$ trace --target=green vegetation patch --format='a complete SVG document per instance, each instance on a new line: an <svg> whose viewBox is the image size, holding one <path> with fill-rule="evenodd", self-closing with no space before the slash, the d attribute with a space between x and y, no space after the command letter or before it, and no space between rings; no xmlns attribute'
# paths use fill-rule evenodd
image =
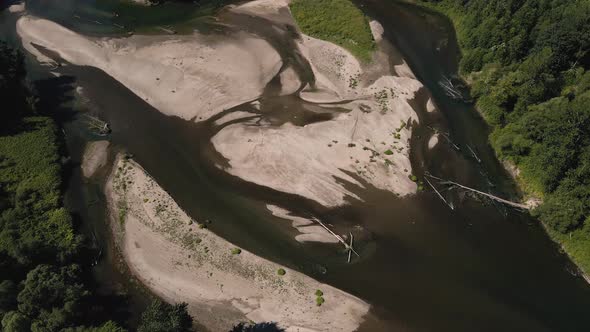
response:
<svg viewBox="0 0 590 332"><path fill-rule="evenodd" d="M348 50L359 59L366 62L370 61L372 52L375 48L375 43L369 25L367 17L350 0L295 0L290 5L291 12L302 32L312 37L332 42Z"/></svg>
<svg viewBox="0 0 590 332"><path fill-rule="evenodd" d="M241 253L241 249L239 248L233 248L231 251L232 255L239 255Z"/></svg>
<svg viewBox="0 0 590 332"><path fill-rule="evenodd" d="M0 250L7 253L18 261L28 261L40 250L44 249L54 257L62 259L75 251L80 242L74 233L71 216L61 205L61 194L60 189L61 181L59 157L56 141L56 127L51 119L43 117L30 117L23 119L16 134L0 136L0 209L3 213L0 217L0 223L3 227L0 233L2 240Z"/></svg>
<svg viewBox="0 0 590 332"><path fill-rule="evenodd" d="M590 79L590 38L590 2L583 0L544 1L536 0L513 1L509 7L501 0L472 0L468 1L446 0L422 0L422 4L443 12L453 21L463 56L460 64L461 74L472 83L471 95L477 99L477 107L493 130L490 141L499 158L513 163L520 170L519 181L526 193L543 198L543 204L532 212L547 226L550 235L562 244L565 249L586 272L590 267L590 171Z"/></svg>
<svg viewBox="0 0 590 332"><path fill-rule="evenodd" d="M325 301L325 300L322 296L318 296L317 298L316 296L316 304L317 306L321 306Z"/></svg>
<svg viewBox="0 0 590 332"><path fill-rule="evenodd" d="M575 261L578 266L586 275L590 275L590 237L587 235L590 234L590 223L585 223L582 228L573 231L567 234L563 234L550 228L549 227L548 232L554 241L556 241L562 245L566 253Z"/></svg>
<svg viewBox="0 0 590 332"><path fill-rule="evenodd" d="M280 276L282 276L286 274L286 273L285 269L281 268L280 267L277 271L277 274Z"/></svg>

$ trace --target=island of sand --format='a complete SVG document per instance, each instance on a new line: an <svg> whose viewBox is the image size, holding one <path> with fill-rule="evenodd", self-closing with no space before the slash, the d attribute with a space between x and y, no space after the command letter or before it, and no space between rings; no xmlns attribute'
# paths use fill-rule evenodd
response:
<svg viewBox="0 0 590 332"><path fill-rule="evenodd" d="M405 63L393 66L380 47L370 63L361 63L348 51L334 44L302 35L292 42L297 47L293 51L307 62L313 73L313 81L305 81L268 41L256 34L235 29L230 33L205 35L197 32L183 36L133 36L125 38L93 38L78 34L50 21L24 15L17 21L17 30L25 47L42 62L49 64L54 62L36 48L41 46L58 54L64 60L72 64L93 66L106 72L154 107L165 114L193 121L204 121L224 111L227 115L218 120L220 130L212 139L215 149L228 160L228 165L218 165L228 172L247 181L309 198L327 206L338 206L359 198L355 191L365 190L367 185L402 195L413 193L418 186L410 178L412 170L409 158L409 141L412 125L419 121L409 102L422 87ZM275 125L252 107L242 109L238 106L258 104L267 84L276 77L280 80L281 88L276 95L297 95L303 106L316 105L328 110L337 108L330 120L298 125L288 122ZM286 0L258 0L226 10L232 13L259 17L272 25L278 36L284 39L293 38L289 31L296 28ZM381 37L382 29L377 22L372 22L371 27L379 46L386 43ZM260 115L259 119L252 119L252 115Z"/></svg>
<svg viewBox="0 0 590 332"><path fill-rule="evenodd" d="M131 271L156 294L171 302L188 302L190 312L202 324L213 331L228 331L235 323L253 321L258 322L275 321L288 331L354 331L362 321L370 306L361 300L326 284L321 283L305 275L257 256L226 241L192 220L154 180L137 164L130 159L118 157L106 187L113 227L126 261ZM321 306L317 305L316 290L322 290L325 301ZM284 275L279 274L279 269L284 269Z"/></svg>

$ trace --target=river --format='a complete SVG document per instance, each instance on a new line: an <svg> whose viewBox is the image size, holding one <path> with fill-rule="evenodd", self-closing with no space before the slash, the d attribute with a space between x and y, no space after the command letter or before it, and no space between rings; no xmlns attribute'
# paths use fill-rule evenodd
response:
<svg viewBox="0 0 590 332"><path fill-rule="evenodd" d="M555 244L550 241L536 220L523 213L466 196L454 194L446 196L458 207L451 211L430 189L405 199L371 188L358 193L366 202L355 202L347 207L328 209L306 199L245 182L214 167L219 157L208 141L218 129L212 120L194 123L163 115L102 71L87 67L64 66L58 69L63 78L44 82L56 91L72 99L60 102L60 108L79 109L98 115L110 123L113 131L110 139L116 150L127 150L193 218L199 220L212 219L211 230L248 250L296 269L360 297L372 304L373 310L359 331L580 331L590 324L590 317L584 313L590 305L590 288ZM507 197L516 196L513 184L487 143L488 128L470 103L451 98L439 84L442 78L456 76L459 51L452 26L446 18L414 5L385 0L357 0L361 8L384 25L386 37L399 49L420 81L428 88L440 110L436 113L425 113L426 93L419 94L414 101L421 125L414 130L412 140L412 162L415 174L421 176L425 171ZM150 296L126 274L110 238L105 216L100 177L90 182L82 181L79 172L73 171L67 199L104 253L95 269L96 277L106 290L124 291L130 294L133 321ZM72 2L50 8L56 11L40 12L80 32L96 35L122 35L125 29L105 29L105 21L113 20L149 33L155 33L150 27L162 24L184 27L215 27L208 22L209 9L203 9L202 15L191 5L168 5L156 8L169 16L149 13L145 22L136 22L147 10L127 6L115 16L103 16L113 10L114 1L83 1L86 22L72 17ZM360 225L358 248L363 258L346 265L345 255L335 245L301 244L292 239L295 232L288 223L271 216L264 206L268 203L279 205L303 215L318 215L342 231ZM64 120L71 155L78 161L83 141L96 138L84 131L81 116L67 112L71 116ZM447 132L459 151L444 142L432 150L427 149L428 125ZM279 103L293 113L305 116L299 100L262 98L263 109L271 109ZM284 54L289 54L289 46L272 39L272 34L252 18L228 17L232 20L251 20L252 29L265 37ZM3 35L14 36L4 16L0 19ZM467 146L475 150L481 162L472 157ZM79 86L83 88L82 98L72 90ZM287 120L269 111L265 116ZM43 69L35 68L31 71L41 77ZM322 121L310 116L306 122ZM195 10L191 16L185 16L188 9ZM392 55L391 62L400 61Z"/></svg>

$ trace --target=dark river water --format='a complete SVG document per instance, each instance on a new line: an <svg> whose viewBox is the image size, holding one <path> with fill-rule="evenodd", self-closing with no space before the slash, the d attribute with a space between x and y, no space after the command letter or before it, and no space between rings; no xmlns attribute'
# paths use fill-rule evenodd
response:
<svg viewBox="0 0 590 332"><path fill-rule="evenodd" d="M590 325L590 287L575 271L570 262L548 238L536 220L523 213L455 192L444 192L445 197L457 208L450 210L430 189L404 199L373 188L360 191L353 188L365 202L352 201L347 207L327 209L309 200L245 182L214 167L223 161L210 144L210 139L220 128L212 120L195 123L163 115L103 72L89 67L64 66L58 69L63 78L43 81L42 90L72 96L71 100L61 100L62 108L83 110L107 120L112 128L111 141L116 150L128 151L174 198L196 220L213 220L210 227L214 232L248 250L296 269L360 297L372 304L373 310L359 331L586 331ZM412 162L415 174L421 178L427 172L506 197L516 197L512 182L495 157L487 142L488 128L469 103L449 97L439 83L443 78L456 76L459 52L452 26L444 17L412 5L385 0L357 0L359 6L384 26L386 39L396 46L427 89L420 92L412 103L421 119L412 136ZM145 9L116 9L113 1L82 1L86 22L71 18L72 12L81 12L72 2L46 7L39 12L86 34L124 34L131 28L150 33L154 25L166 24L181 30L188 27L213 27L207 18L211 9L195 9L195 5L172 5L156 8L169 15L148 13L146 23L139 19ZM93 238L98 251L102 251L95 273L104 290L128 291L134 318L151 296L128 276L112 244L106 219L100 177L90 182L82 181L78 172L73 173L67 200L83 221L83 228ZM354 227L360 240L357 245L362 257L348 265L340 247L333 245L301 244L292 239L295 232L288 222L273 217L264 207L268 203L279 205L303 216L317 215L343 233ZM305 117L310 106L294 98L273 98L270 88L262 99L262 117L279 123L292 120L289 114L299 114L310 122L328 120L331 114ZM228 21L250 24L248 29L268 39L305 78L309 71L287 41L279 38L256 19L226 15ZM84 130L82 117L75 115L64 124L73 160L78 161L83 141L97 139ZM429 126L445 131L460 150L442 140L436 148L428 150ZM10 18L0 17L0 29L4 38L15 40ZM440 112L427 114L424 108L429 95L433 96ZM83 98L73 98L76 85L83 87ZM118 22L126 28L105 28L105 22ZM278 106L286 108L289 117L272 111ZM468 146L478 153L479 163L468 150ZM391 53L391 63L399 63L399 57ZM32 63L32 72L42 76L42 69L36 69ZM107 16L111 11L119 11L118 16ZM90 22L99 18L101 24Z"/></svg>

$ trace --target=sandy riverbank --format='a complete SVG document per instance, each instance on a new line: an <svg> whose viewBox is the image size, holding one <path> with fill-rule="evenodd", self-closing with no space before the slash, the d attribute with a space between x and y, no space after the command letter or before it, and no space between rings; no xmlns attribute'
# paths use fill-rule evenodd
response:
<svg viewBox="0 0 590 332"><path fill-rule="evenodd" d="M381 36L383 30L378 22L372 21L371 28L380 46L371 64L362 64L346 50L334 44L304 35L295 41L301 54L307 59L315 77L315 85L308 84L298 95L302 100L328 107L327 103L340 103L339 107L350 110L338 114L331 120L300 126L288 123L278 126L253 121L231 124L219 132L212 140L216 148L229 162L228 172L251 182L307 197L327 206L345 205L350 199L361 199L357 193L371 186L403 195L414 193L417 187L410 179L409 143L411 125L419 120L408 102L423 85L414 78L405 62L395 68L390 68L388 59L381 49L384 41ZM260 0L232 9L252 15L259 13L273 22L293 22L287 1Z"/></svg>
<svg viewBox="0 0 590 332"><path fill-rule="evenodd" d="M281 85L279 95L296 93L300 100L325 107L327 113L334 110L327 103L339 103L340 111L330 120L299 126L289 123L274 125L267 121L245 120L226 126L212 138L215 147L229 162L228 172L251 182L309 198L327 206L343 205L354 199L361 199L363 190L373 187L404 195L414 193L417 187L410 179L409 141L412 124L419 120L408 102L422 86L414 77L404 61L392 67L382 47L387 41L382 38L383 29L377 21L371 21L371 29L379 46L371 63L361 63L346 50L334 44L306 36L294 41L299 53L306 59L316 79L300 91L301 79L292 67L281 68L284 62L277 51L265 40L253 34L241 32L205 36L195 32L192 36L135 36L120 39L92 38L80 35L50 21L25 16L18 20L17 29L25 47L42 62L53 62L37 49L36 44L58 53L65 60L73 64L94 66L106 72L163 113L197 121L204 120L224 110L259 98L267 84L278 74ZM259 0L229 8L233 12L265 18L284 38L293 38L287 31L296 29L286 1ZM231 113L215 123L236 119Z"/></svg>
<svg viewBox="0 0 590 332"><path fill-rule="evenodd" d="M113 224L123 232L115 234L130 270L156 294L171 302L189 302L189 310L199 322L214 331L223 331L239 321L276 321L289 331L354 331L362 321L370 306L360 299L287 268L285 276L279 276L277 271L281 266L243 250L238 254L231 254L235 246L192 221L162 188L133 161L118 157L106 187L106 191ZM314 293L318 288L322 291L326 302L321 306L316 306Z"/></svg>
<svg viewBox="0 0 590 332"><path fill-rule="evenodd" d="M102 70L120 82L151 105L167 115L172 115L187 119L203 120L226 109L258 98L266 85L278 72L282 64L280 57L276 51L264 40L246 32L240 32L228 35L203 35L196 32L189 36L144 36L136 35L126 38L113 39L105 38L91 38L76 33L50 21L29 16L23 16L17 21L17 31L26 49L37 57L40 62L54 65L54 61L43 55L34 45L38 45L57 53L65 60L73 64L93 66Z"/></svg>

